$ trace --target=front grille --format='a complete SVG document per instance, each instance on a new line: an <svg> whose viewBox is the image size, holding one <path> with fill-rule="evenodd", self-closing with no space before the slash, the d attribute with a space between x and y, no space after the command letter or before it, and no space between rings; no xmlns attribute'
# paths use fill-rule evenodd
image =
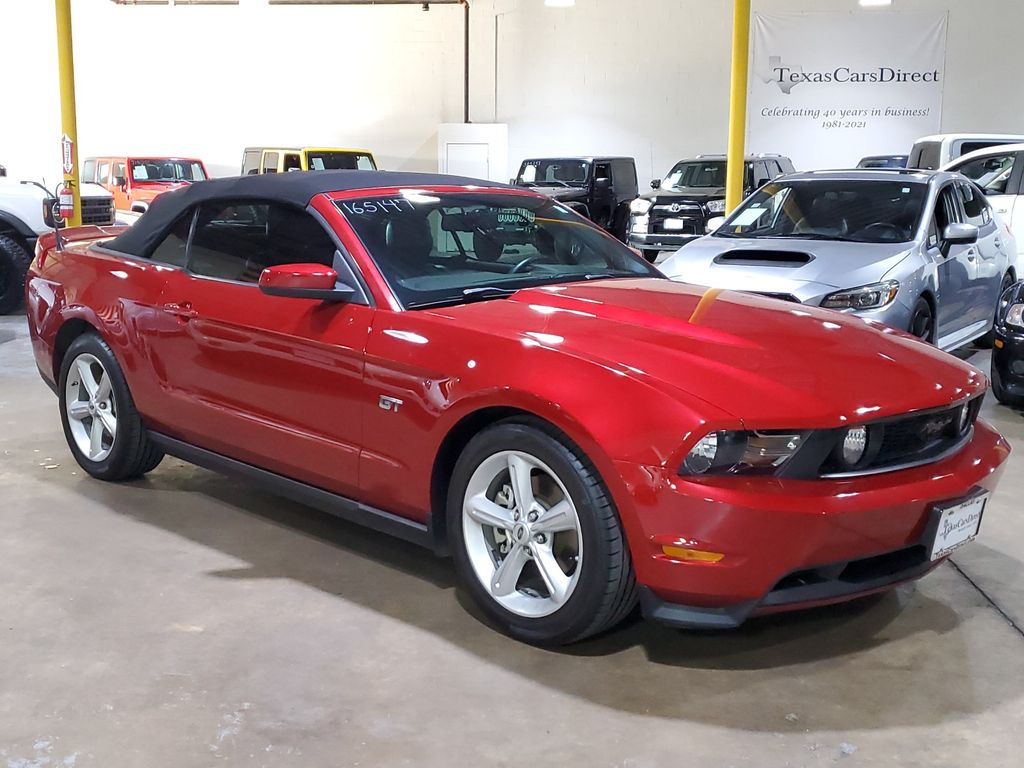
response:
<svg viewBox="0 0 1024 768"><path fill-rule="evenodd" d="M690 202L662 203L653 205L649 213L649 232L653 234L676 235L706 235L706 217L703 206L699 202L692 201ZM665 219L683 220L682 229L668 229L665 225Z"/></svg>
<svg viewBox="0 0 1024 768"><path fill-rule="evenodd" d="M834 447L821 466L820 475L827 476L868 474L922 465L941 458L967 440L981 408L982 397L978 396L967 402L921 413L887 419L868 425L868 449L861 463L854 467L845 466L839 457L845 430L837 430Z"/></svg>
<svg viewBox="0 0 1024 768"><path fill-rule="evenodd" d="M114 203L112 198L81 198L82 214L82 225L110 225L114 223L115 215Z"/></svg>

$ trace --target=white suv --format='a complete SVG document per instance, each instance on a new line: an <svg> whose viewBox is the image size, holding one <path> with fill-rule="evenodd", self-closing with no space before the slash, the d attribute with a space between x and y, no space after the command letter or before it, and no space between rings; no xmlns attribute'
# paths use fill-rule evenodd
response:
<svg viewBox="0 0 1024 768"><path fill-rule="evenodd" d="M55 200L40 186L30 183L22 183L6 177L0 177L0 314L11 312L19 306L24 290L25 276L37 237L53 227L50 211ZM109 225L114 224L114 203L112 194L99 185L87 183L82 185L82 224Z"/></svg>
<svg viewBox="0 0 1024 768"><path fill-rule="evenodd" d="M1020 274L1020 254L1024 249L1024 202L1020 199L1024 192L1024 143L993 146L971 152L947 164L942 170L961 173L981 187L996 212L1005 222L1017 238L1016 273Z"/></svg>

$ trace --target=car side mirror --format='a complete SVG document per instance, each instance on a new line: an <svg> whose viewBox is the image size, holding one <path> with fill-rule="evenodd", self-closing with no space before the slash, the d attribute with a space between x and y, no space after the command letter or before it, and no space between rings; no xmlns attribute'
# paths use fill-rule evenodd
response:
<svg viewBox="0 0 1024 768"><path fill-rule="evenodd" d="M941 251L944 256L948 255L951 246L956 245L970 245L976 243L979 237L979 228L975 225L964 223L954 223L946 226L943 231L942 236L942 240Z"/></svg>
<svg viewBox="0 0 1024 768"><path fill-rule="evenodd" d="M650 182L651 189L660 189L661 185L661 179L655 179Z"/></svg>
<svg viewBox="0 0 1024 768"><path fill-rule="evenodd" d="M723 224L726 218L725 216L717 216L708 220L706 224L706 233L710 234L718 230Z"/></svg>
<svg viewBox="0 0 1024 768"><path fill-rule="evenodd" d="M262 292L271 296L342 302L348 301L356 291L350 286L338 282L338 275L334 269L318 264L289 264L269 267L263 270L259 279L259 287Z"/></svg>
<svg viewBox="0 0 1024 768"><path fill-rule="evenodd" d="M612 182L610 178L596 178L594 184L595 189L602 190L606 190L611 188Z"/></svg>
<svg viewBox="0 0 1024 768"><path fill-rule="evenodd" d="M114 177L114 185L123 188L127 186L126 177L122 177L118 176L119 177Z"/></svg>

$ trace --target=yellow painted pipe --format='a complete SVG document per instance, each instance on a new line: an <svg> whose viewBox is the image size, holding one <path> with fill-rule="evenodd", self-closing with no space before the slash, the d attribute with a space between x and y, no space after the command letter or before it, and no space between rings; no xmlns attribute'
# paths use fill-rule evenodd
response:
<svg viewBox="0 0 1024 768"><path fill-rule="evenodd" d="M734 0L731 85L729 127L727 169L726 212L732 212L743 200L746 120L749 56L750 0Z"/></svg>
<svg viewBox="0 0 1024 768"><path fill-rule="evenodd" d="M63 177L66 186L70 187L74 201L74 215L65 221L68 227L81 226L81 201L79 181L77 128L73 54L72 27L70 0L56 0L56 15L58 54L58 68L62 123L62 142L70 142L70 151L66 153L62 151Z"/></svg>

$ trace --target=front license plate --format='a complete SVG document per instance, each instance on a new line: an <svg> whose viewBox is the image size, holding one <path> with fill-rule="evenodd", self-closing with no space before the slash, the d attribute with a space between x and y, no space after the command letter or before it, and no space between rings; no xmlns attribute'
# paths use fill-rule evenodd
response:
<svg viewBox="0 0 1024 768"><path fill-rule="evenodd" d="M974 539L978 534L984 510L990 494L985 492L966 500L948 505L937 505L935 512L938 516L937 525L931 549L930 558L933 561L945 556Z"/></svg>
<svg viewBox="0 0 1024 768"><path fill-rule="evenodd" d="M680 231L684 230L686 226L686 222L684 219L674 218L669 218L664 220L664 229L668 231Z"/></svg>

